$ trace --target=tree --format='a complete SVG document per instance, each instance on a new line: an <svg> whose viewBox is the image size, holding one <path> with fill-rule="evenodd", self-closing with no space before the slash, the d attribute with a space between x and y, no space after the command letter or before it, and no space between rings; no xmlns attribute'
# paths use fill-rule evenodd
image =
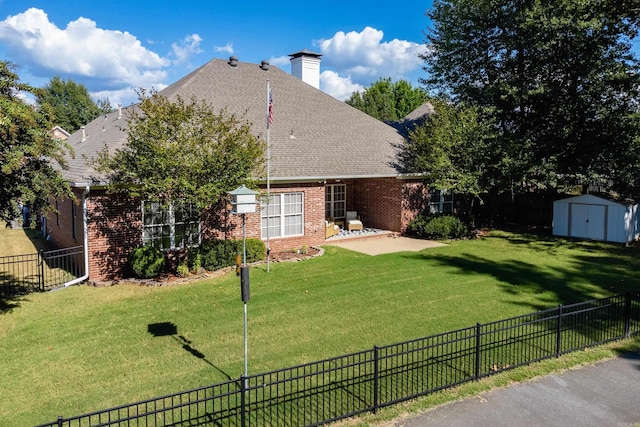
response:
<svg viewBox="0 0 640 427"><path fill-rule="evenodd" d="M414 88L406 80L402 80L392 83L390 78L380 79L362 92L355 92L345 102L379 120L387 122L401 119L426 101L426 95L424 91L419 88Z"/></svg>
<svg viewBox="0 0 640 427"><path fill-rule="evenodd" d="M67 146L62 142L53 139L51 133L53 126L51 119L51 111L45 107L38 109L28 104L19 96L20 91L38 95L38 90L19 81L18 75L13 72L14 66L7 62L0 61L0 219L8 223L15 218L19 212L19 205L23 204L31 208L33 226L36 212L44 212L54 209L49 202L50 198L65 197L72 197L69 186L58 171L66 166L64 156Z"/></svg>
<svg viewBox="0 0 640 427"><path fill-rule="evenodd" d="M466 212L471 216L475 200L482 201L481 197L490 185L491 180L495 175L499 157L490 148L495 137L495 127L486 111L477 106L457 105L445 99L431 100L435 113L411 130L407 139L399 151L400 161L405 172L424 174L425 181L437 189L452 190L467 201Z"/></svg>
<svg viewBox="0 0 640 427"><path fill-rule="evenodd" d="M101 99L103 98L96 100L96 107L97 105L99 111L99 115L104 115L112 112L116 110L112 107L112 106L109 99L107 98Z"/></svg>
<svg viewBox="0 0 640 427"><path fill-rule="evenodd" d="M139 109L127 118L128 128L128 139L123 147L110 155L107 147L101 152L95 162L97 169L107 173L112 190L122 192L131 196L165 204L178 203L195 207L200 211L220 201L228 191L243 183L251 183L253 178L260 175L264 157L265 144L252 135L250 124L224 111L217 113L205 102L192 99L189 103L178 97L174 102L155 92L139 91Z"/></svg>
<svg viewBox="0 0 640 427"><path fill-rule="evenodd" d="M37 96L36 100L39 106L48 105L53 109L54 114L55 124L72 133L79 129L100 115L106 112L105 109L111 109L110 103L103 101L98 105L92 100L85 86L77 83L71 80L63 80L57 76L51 79L50 81Z"/></svg>
<svg viewBox="0 0 640 427"><path fill-rule="evenodd" d="M640 85L640 65L630 50L630 42L638 33L640 0L529 0L513 2L501 0L435 0L429 15L434 27L427 37L429 52L423 57L428 75L423 81L429 90L450 94L456 100L491 108L501 136L494 150L505 154L502 184L506 189L516 182L527 188L556 188L562 185L584 184L597 177L608 177L621 184L630 161L638 163L628 156L637 152L638 135L637 114Z"/></svg>

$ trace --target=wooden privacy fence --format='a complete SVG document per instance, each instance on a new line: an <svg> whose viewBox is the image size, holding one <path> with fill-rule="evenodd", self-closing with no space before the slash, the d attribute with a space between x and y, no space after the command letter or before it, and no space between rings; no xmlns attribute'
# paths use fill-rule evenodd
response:
<svg viewBox="0 0 640 427"><path fill-rule="evenodd" d="M381 408L520 366L640 333L640 292L637 292L550 309L387 346L376 346L372 349L284 369L242 377L238 379L68 418L63 417L38 427L160 426L315 426L367 412L375 412Z"/></svg>

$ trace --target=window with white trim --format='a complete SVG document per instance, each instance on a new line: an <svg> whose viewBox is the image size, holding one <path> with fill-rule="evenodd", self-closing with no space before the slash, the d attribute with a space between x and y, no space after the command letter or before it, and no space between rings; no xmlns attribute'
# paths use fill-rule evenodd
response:
<svg viewBox="0 0 640 427"><path fill-rule="evenodd" d="M450 190L432 190L430 193L430 214L453 214L453 192Z"/></svg>
<svg viewBox="0 0 640 427"><path fill-rule="evenodd" d="M300 236L304 234L304 194L301 192L294 192L290 193L285 193L271 194L268 206L265 200L261 205L261 235L263 239L267 239L267 226L268 228L268 237L277 237Z"/></svg>
<svg viewBox="0 0 640 427"><path fill-rule="evenodd" d="M155 247L163 250L180 249L186 246L191 246L198 245L200 241L200 222L198 213L193 206L164 205L160 203L146 201L142 203L143 215L143 244Z"/></svg>
<svg viewBox="0 0 640 427"><path fill-rule="evenodd" d="M325 218L345 218L346 198L346 185L344 184L325 185Z"/></svg>

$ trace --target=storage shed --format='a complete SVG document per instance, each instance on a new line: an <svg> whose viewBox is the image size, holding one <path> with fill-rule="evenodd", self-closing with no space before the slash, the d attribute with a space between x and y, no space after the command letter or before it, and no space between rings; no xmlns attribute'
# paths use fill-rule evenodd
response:
<svg viewBox="0 0 640 427"><path fill-rule="evenodd" d="M640 238L640 222L638 205L626 205L588 194L558 200L553 203L553 235L610 242L625 243L634 241Z"/></svg>

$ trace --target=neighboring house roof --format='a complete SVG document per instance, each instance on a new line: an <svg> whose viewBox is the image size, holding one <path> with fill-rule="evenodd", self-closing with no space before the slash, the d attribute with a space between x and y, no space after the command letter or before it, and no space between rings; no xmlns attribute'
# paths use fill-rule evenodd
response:
<svg viewBox="0 0 640 427"><path fill-rule="evenodd" d="M403 118L393 123L389 123L393 126L403 135L408 135L409 131L413 130L417 126L421 124L431 115L435 114L435 110L432 104L428 101L418 107L408 114Z"/></svg>
<svg viewBox="0 0 640 427"><path fill-rule="evenodd" d="M66 140L71 134L59 126L56 126L52 129L51 134L52 138L59 140Z"/></svg>
<svg viewBox="0 0 640 427"><path fill-rule="evenodd" d="M274 66L263 69L260 65L240 62L234 67L227 60L214 59L166 88L159 93L170 99L180 96L187 101L193 97L206 100L216 110L225 110L252 123L254 134L266 141L267 79L272 92L274 119L270 129L271 181L294 181L394 176L400 175L393 165L396 153L394 148L404 140L394 128L320 91ZM74 133L67 142L75 149L76 158L69 160L70 169L63 174L73 183L90 183L97 173L86 163L86 158L91 158L107 144L112 151L126 143L126 110L120 119L119 112L113 112L96 119L86 126L84 138L81 131Z"/></svg>

